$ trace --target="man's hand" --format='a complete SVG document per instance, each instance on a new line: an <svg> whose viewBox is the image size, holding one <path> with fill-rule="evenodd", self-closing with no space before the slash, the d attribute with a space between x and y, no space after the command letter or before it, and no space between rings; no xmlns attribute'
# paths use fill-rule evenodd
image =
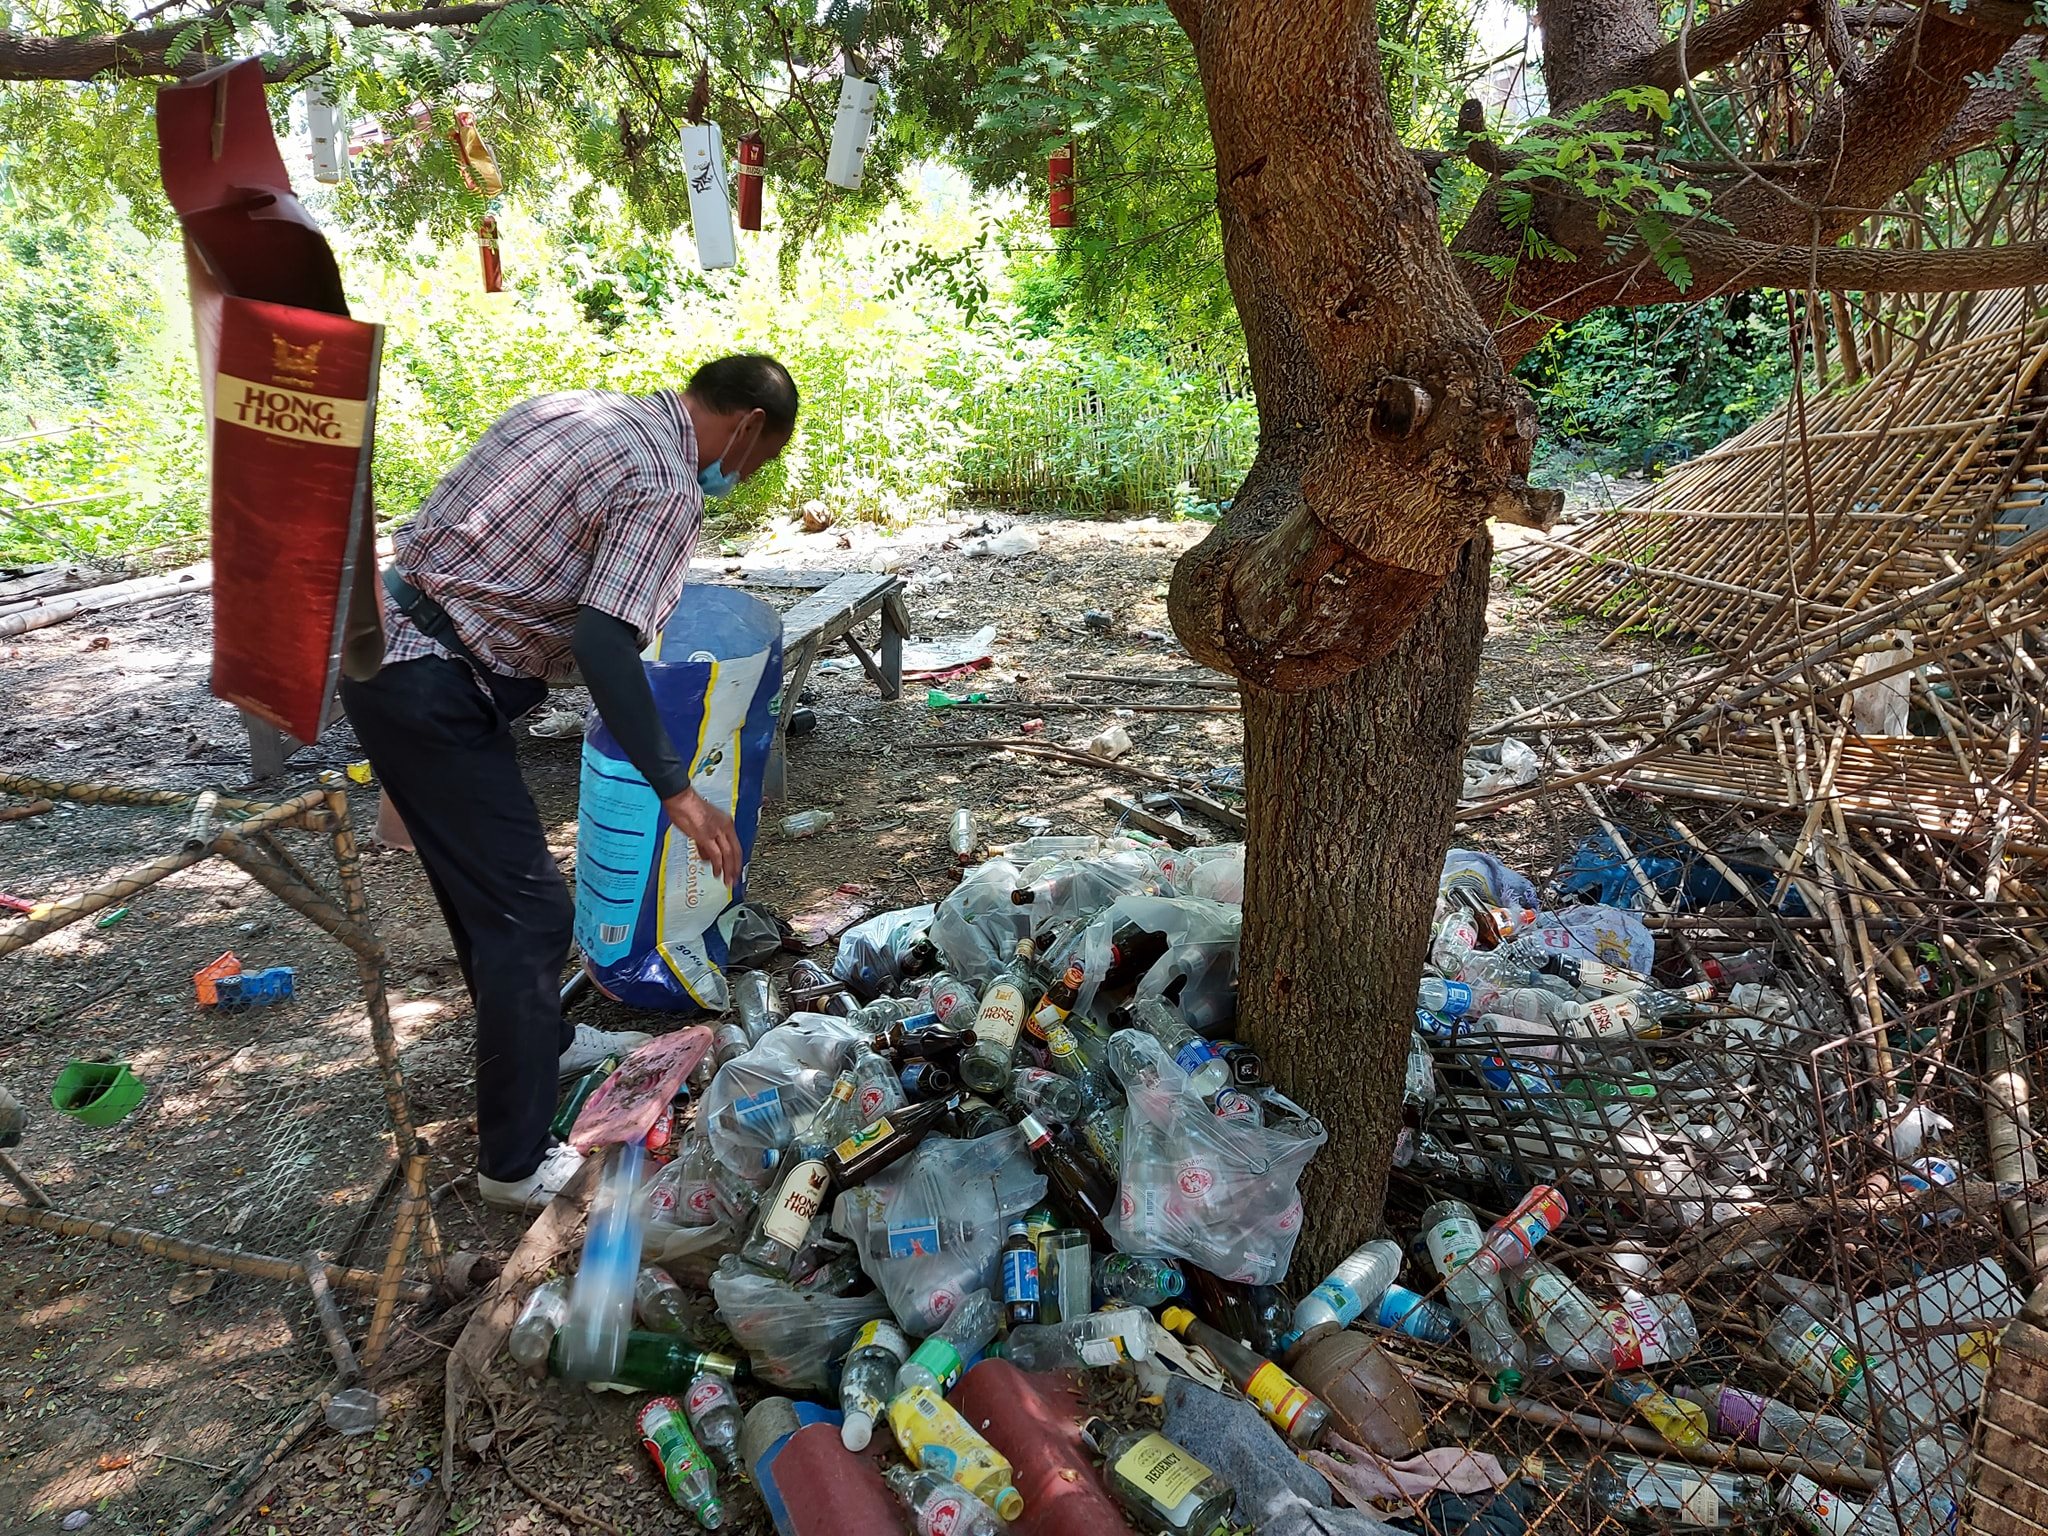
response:
<svg viewBox="0 0 2048 1536"><path fill-rule="evenodd" d="M690 838L697 850L728 889L735 887L742 871L743 857L740 840L732 817L709 803L693 787L668 797L661 803L672 824Z"/></svg>

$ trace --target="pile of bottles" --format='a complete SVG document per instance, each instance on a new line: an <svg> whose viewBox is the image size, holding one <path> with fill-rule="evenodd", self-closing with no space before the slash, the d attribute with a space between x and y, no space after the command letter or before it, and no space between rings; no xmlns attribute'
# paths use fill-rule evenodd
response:
<svg viewBox="0 0 2048 1536"><path fill-rule="evenodd" d="M1239 1233L1262 1220L1288 1233L1269 1274L1279 1277L1301 1217L1291 1180L1247 1181L1218 1212L1193 1160L1163 1177L1141 1128L1165 1098L1210 1140L1293 1125L1302 1113L1268 1084L1259 1055L1232 1040L1236 908L1209 895L1241 883L1241 849L1191 856L1133 839L1035 838L985 859L982 830L963 812L947 828L961 889L937 907L883 916L848 935L837 964L737 976L706 1067L644 1142L610 1153L581 1269L532 1292L506 1346L521 1368L649 1394L639 1431L673 1500L715 1530L734 1482L762 1475L742 1451L741 1394L770 1387L822 1399L849 1454L890 1435L904 1462L885 1477L919 1531L992 1536L1023 1513L1030 1479L952 1398L971 1366L995 1356L1026 1372L1132 1370L1156 1393L1165 1356L1200 1355L1298 1452L1343 1440L1396 1462L1430 1447L1432 1428L1399 1354L1462 1355L1500 1399L1578 1381L1590 1407L1688 1454L1736 1444L1812 1466L1882 1466L1885 1492L1849 1507L1824 1483L1642 1457L1532 1458L1517 1471L1531 1485L1570 1490L1634 1525L1715 1527L1781 1515L1817 1536L1946 1536L1961 1494L1953 1424L1866 1353L1833 1296L1783 1280L1754 1339L1801 1402L1769 1396L1706 1348L1691 1304L1665 1284L1650 1246L1609 1240L1590 1258L1552 1240L1597 1176L1577 1168L1518 1184L1497 1220L1454 1198L1428 1204L1406 1236L1367 1241L1298 1301L1248 1267L1199 1262L1200 1248L1127 1244L1150 1205ZM1738 1008L1750 1023L1797 1016L1764 951L1723 955L1696 984L1653 986L1648 932L1553 920L1481 858L1452 856L1418 1011L1401 1160L1471 1190L1509 1181L1500 1161L1446 1135L1441 1105L1503 1069L1533 1114L1586 1115L1616 1126L1641 1105L1572 1091L1601 1053L1697 1031ZM1148 1428L1096 1419L1084 1431L1104 1489L1144 1530L1210 1536L1238 1519L1229 1485L1183 1447ZM721 1255L710 1302L642 1251ZM616 1062L569 1087L563 1129ZM1713 1213L1694 1168L1670 1192ZM1949 1312L1980 1319L2000 1306L1974 1296Z"/></svg>

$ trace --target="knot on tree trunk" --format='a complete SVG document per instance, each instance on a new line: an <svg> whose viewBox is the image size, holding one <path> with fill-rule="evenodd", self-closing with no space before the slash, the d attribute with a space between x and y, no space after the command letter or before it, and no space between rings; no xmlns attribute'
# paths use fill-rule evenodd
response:
<svg viewBox="0 0 2048 1536"><path fill-rule="evenodd" d="M1546 527L1562 498L1527 486L1526 476L1537 431L1535 407L1481 339L1435 347L1366 377L1285 434L1270 434L1234 504L1210 535L1176 565L1168 607L1178 636L1198 660L1261 686L1287 692L1321 687L1388 654L1457 565L1461 551L1488 516Z"/></svg>

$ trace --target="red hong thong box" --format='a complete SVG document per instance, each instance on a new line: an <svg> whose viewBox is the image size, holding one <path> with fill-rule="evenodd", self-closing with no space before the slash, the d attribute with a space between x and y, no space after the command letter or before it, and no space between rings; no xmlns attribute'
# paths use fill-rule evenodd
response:
<svg viewBox="0 0 2048 1536"><path fill-rule="evenodd" d="M211 516L215 632L213 692L304 742L318 739L334 694L358 552L369 545L363 533L370 515L370 467L382 328L337 315L229 296L222 299L221 330L211 394Z"/></svg>

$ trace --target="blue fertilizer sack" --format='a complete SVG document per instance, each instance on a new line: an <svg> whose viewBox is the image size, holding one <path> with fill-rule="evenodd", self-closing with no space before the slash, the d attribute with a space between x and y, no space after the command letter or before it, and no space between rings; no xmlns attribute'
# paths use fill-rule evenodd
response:
<svg viewBox="0 0 2048 1536"><path fill-rule="evenodd" d="M726 939L745 889L724 887L687 837L670 824L652 787L628 762L602 721L594 719L585 737L581 772L575 937L594 980L605 993L632 1006L663 1011L723 1011L729 1001L725 977ZM782 678L781 620L773 607L728 587L692 586L643 657L660 718L688 763L695 790L734 817L744 854L752 853Z"/></svg>

